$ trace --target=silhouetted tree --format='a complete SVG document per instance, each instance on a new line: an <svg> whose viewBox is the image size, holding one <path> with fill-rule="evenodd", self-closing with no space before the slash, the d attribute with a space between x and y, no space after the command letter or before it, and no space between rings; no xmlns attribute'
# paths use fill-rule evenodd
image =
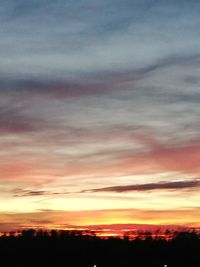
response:
<svg viewBox="0 0 200 267"><path fill-rule="evenodd" d="M13 267L17 266L30 267L81 267L93 267L95 264L98 267L106 267L110 266L117 267L162 267L166 264L170 267L196 267L200 266L199 250L200 246L200 236L196 231L182 232L174 232L172 239L154 238L151 232L140 232L138 236L134 239L129 238L129 233L123 238L113 237L105 240L93 235L95 233L88 231L59 231L53 230L49 232L42 230L36 231L32 229L22 231L21 236L16 236L13 234L9 236L5 235L0 238L0 266L5 267Z"/></svg>

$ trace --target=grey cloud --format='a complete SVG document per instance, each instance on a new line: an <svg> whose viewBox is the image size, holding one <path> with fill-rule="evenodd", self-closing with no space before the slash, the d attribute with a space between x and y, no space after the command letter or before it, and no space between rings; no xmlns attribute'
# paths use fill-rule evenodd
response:
<svg viewBox="0 0 200 267"><path fill-rule="evenodd" d="M113 69L112 71L99 71L82 75L80 74L79 78L73 79L57 80L55 76L48 79L42 79L38 77L34 79L22 78L6 78L1 75L0 80L0 92L8 93L12 95L28 96L29 95L51 96L60 99L67 97L82 97L90 95L102 95L107 94L112 91L124 90L123 84L129 82L137 83L149 77L154 76L164 69L176 66L177 68L188 66L186 65L200 66L200 54L179 55L177 54L172 56L168 56L145 65L143 67L129 68L125 70L118 70ZM187 77L183 77L183 82L196 84L199 79L194 75L192 76L188 74ZM138 94L141 94L144 89L139 85L141 87ZM151 88L151 93L157 89L155 88ZM144 93L148 95L148 92Z"/></svg>
<svg viewBox="0 0 200 267"><path fill-rule="evenodd" d="M191 189L200 187L200 180L183 180L183 181L163 182L156 183L140 184L134 185L118 186L114 186L101 188L93 189L85 191L83 192L115 192L119 193L133 191L146 191L157 190L184 189Z"/></svg>
<svg viewBox="0 0 200 267"><path fill-rule="evenodd" d="M103 80L108 83L113 83L117 85L118 82L122 82L137 81L143 80L145 78L158 73L164 69L172 67L181 67L190 66L199 67L200 65L200 54L198 53L192 53L185 55L181 55L177 53L176 54L165 56L159 59L155 60L149 64L145 64L144 66L136 68L128 68L125 70L117 70L119 71L114 70L110 71L93 73L92 76L88 76L88 78L93 79L95 78L98 81ZM192 76L188 74L187 77L183 77L185 82L190 83L195 83L199 82L199 77L197 77L193 75Z"/></svg>
<svg viewBox="0 0 200 267"><path fill-rule="evenodd" d="M120 69L125 68L128 64L134 66L148 64L154 60L159 58L163 55L167 55L180 51L184 53L200 42L194 30L198 29L199 20L198 11L199 3L195 0L187 6L186 1L163 1L154 1L150 0L142 1L119 0L115 1L67 1L62 0L58 1L39 1L12 0L8 1L2 1L0 9L2 30L0 35L2 42L0 49L3 55L1 62L1 73L9 78L14 77L44 77L48 78L53 76L64 78L82 73L104 70ZM178 29L180 33L180 38L177 38L176 30ZM181 46L183 38L188 45Z"/></svg>
<svg viewBox="0 0 200 267"><path fill-rule="evenodd" d="M85 80L73 82L73 81L60 82L52 81L41 81L37 80L20 80L5 82L7 81L0 81L1 91L11 94L11 95L28 97L35 96L53 97L54 98L60 99L72 97L82 97L90 95L98 95L105 94L108 90L108 84L101 82L86 82Z"/></svg>

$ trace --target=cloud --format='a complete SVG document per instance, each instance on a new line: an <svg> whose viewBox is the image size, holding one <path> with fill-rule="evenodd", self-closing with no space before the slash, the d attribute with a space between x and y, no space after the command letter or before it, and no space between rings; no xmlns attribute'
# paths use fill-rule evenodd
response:
<svg viewBox="0 0 200 267"><path fill-rule="evenodd" d="M200 180L191 180L185 181L186 180L182 181L164 182L151 183L143 184L132 185L120 186L115 186L100 188L83 191L84 192L117 192L119 193L131 191L142 191L161 190L166 190L187 189L191 189L200 187Z"/></svg>
<svg viewBox="0 0 200 267"><path fill-rule="evenodd" d="M41 190L34 190L18 189L14 189L10 191L12 192L14 197L33 197L44 196L48 196L65 195L70 193L68 192L57 192Z"/></svg>
<svg viewBox="0 0 200 267"><path fill-rule="evenodd" d="M23 109L19 107L14 107L2 105L0 105L0 125L1 125L0 129L0 133L2 134L6 134L13 133L11 134L26 133L31 132L36 130L41 127L43 120L41 119L32 117L24 114Z"/></svg>
<svg viewBox="0 0 200 267"><path fill-rule="evenodd" d="M63 185L75 193L90 187L96 189L115 187L115 191L125 191L130 189L140 191L154 190L187 189L195 188L197 181L192 178L188 182L185 177L200 177L200 156L199 125L200 109L198 103L200 98L199 85L199 71L200 63L198 30L200 21L198 12L200 3L194 0L189 6L187 1L123 0L45 1L24 1L2 0L0 9L1 39L0 51L2 55L0 70L0 136L0 177L1 183L10 181L10 188L21 187L25 189L15 194L20 197L13 200L23 203L23 197L34 202L36 197L55 194L49 191L62 192ZM170 176L171 181L159 183L163 173ZM144 178L138 186L137 175ZM197 205L192 198L188 205ZM180 176L183 181L172 182Z"/></svg>
<svg viewBox="0 0 200 267"><path fill-rule="evenodd" d="M49 195L50 193L46 191L42 190L37 190L39 191L33 190L17 189L12 190L13 194L14 192L14 197L23 197L34 196L38 196Z"/></svg>
<svg viewBox="0 0 200 267"><path fill-rule="evenodd" d="M139 153L132 154L128 153L122 156L121 159L115 167L119 170L126 170L127 173L138 174L152 173L166 172L171 171L188 174L195 175L199 175L200 171L199 162L200 154L200 150L199 141L197 140L186 145L181 143L179 145L175 144L170 145L166 144L162 144L154 139L155 144L149 144L149 150Z"/></svg>
<svg viewBox="0 0 200 267"><path fill-rule="evenodd" d="M47 228L47 229L68 227L87 226L92 225L96 228L98 225L127 224L153 224L157 225L164 224L172 225L176 224L187 225L196 223L197 226L199 226L200 212L199 208L183 208L179 210L168 209L170 210L127 209L108 209L96 210L86 211L88 210L80 211L68 211L42 210L37 212L31 213L0 213L0 221L4 223L0 226L0 231L13 230L17 230L27 228Z"/></svg>
<svg viewBox="0 0 200 267"><path fill-rule="evenodd" d="M3 75L0 76L0 83L1 91L12 92L14 88L20 93L24 92L39 93L48 95L49 90L49 95L58 96L78 96L86 94L98 94L103 93L107 90L113 90L113 86L116 90L117 85L132 81L139 81L145 78L158 73L164 69L168 69L176 67L181 68L194 66L199 66L200 62L200 53L191 52L190 53L184 54L175 53L172 55L163 55L159 58L155 58L149 63L139 66L128 66L127 68L119 69L112 68L112 69L106 71L102 70L81 74L74 78L68 78L66 75L64 79L57 79L56 76L44 77L35 77L31 78L27 77L7 77ZM198 76L193 76L189 74L185 78L185 83L195 84L199 81Z"/></svg>
<svg viewBox="0 0 200 267"><path fill-rule="evenodd" d="M166 56L172 53L186 53L191 50L198 51L199 37L195 34L198 28L199 20L198 12L199 4L196 0L187 6L186 1L166 1L168 2L150 0L142 1L119 0L115 1L108 1L102 0L100 4L96 1L67 2L63 0L56 1L48 0L48 6L46 2L35 3L22 0L17 2L9 1L3 1L1 7L1 19L2 31L0 37L3 42L1 48L3 56L1 60L1 72L4 77L33 77L38 78L44 77L48 78L55 77L62 79L68 77L76 77L83 73L90 73L96 71L104 71L116 69L125 69L129 66L135 67L148 64L164 55ZM177 31L180 33L177 37Z"/></svg>
<svg viewBox="0 0 200 267"><path fill-rule="evenodd" d="M84 97L90 95L104 95L111 86L109 82L106 83L102 81L95 80L91 77L84 78L80 79L74 80L67 79L64 81L51 78L51 80L45 79L43 80L35 78L36 79L14 79L0 78L0 88L1 92L8 95L15 96L15 97L20 96L21 100L26 99L30 96L31 97L39 96L44 98L51 97L57 99L67 98L74 97Z"/></svg>

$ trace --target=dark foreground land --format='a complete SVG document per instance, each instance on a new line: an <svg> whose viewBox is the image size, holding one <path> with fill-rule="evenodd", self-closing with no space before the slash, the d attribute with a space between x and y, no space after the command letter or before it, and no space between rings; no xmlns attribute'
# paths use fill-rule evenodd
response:
<svg viewBox="0 0 200 267"><path fill-rule="evenodd" d="M0 266L5 267L7 266L20 267L92 267L95 265L98 267L144 267L163 267L165 264L168 267L200 267L200 235L195 232L188 232L174 233L172 239L168 240L161 238L153 238L149 234L143 241L139 235L135 240L130 240L127 236L122 239L117 238L101 239L90 233L86 235L79 232L53 231L49 233L42 231L36 232L33 230L28 230L23 232L21 236L4 236L0 237Z"/></svg>

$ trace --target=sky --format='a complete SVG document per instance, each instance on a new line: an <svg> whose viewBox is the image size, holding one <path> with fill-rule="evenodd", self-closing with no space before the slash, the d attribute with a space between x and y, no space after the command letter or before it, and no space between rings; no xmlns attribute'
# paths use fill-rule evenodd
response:
<svg viewBox="0 0 200 267"><path fill-rule="evenodd" d="M199 49L200 37L200 2L196 0L100 0L56 0L2 0L0 7L0 188L0 231L6 231L34 227L57 228L65 229L72 226L116 224L140 224L200 226L200 104L200 53Z"/></svg>

